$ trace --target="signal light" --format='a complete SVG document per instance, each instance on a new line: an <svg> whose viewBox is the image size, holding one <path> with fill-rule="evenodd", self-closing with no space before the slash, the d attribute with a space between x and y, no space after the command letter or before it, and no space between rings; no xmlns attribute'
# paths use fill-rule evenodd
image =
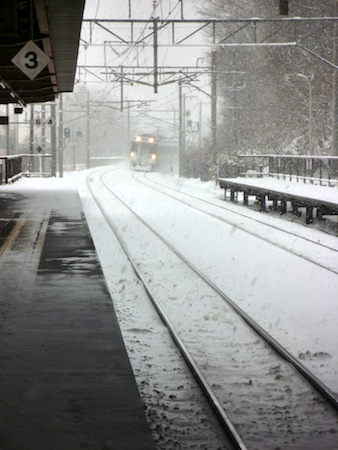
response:
<svg viewBox="0 0 338 450"><path fill-rule="evenodd" d="M64 135L66 138L70 138L71 134L70 128L64 128Z"/></svg>

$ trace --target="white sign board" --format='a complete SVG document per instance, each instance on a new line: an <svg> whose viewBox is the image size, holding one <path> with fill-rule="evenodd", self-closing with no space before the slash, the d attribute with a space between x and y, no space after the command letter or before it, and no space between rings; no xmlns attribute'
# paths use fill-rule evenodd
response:
<svg viewBox="0 0 338 450"><path fill-rule="evenodd" d="M12 61L20 70L32 80L42 71L51 60L33 41L30 41L13 57Z"/></svg>

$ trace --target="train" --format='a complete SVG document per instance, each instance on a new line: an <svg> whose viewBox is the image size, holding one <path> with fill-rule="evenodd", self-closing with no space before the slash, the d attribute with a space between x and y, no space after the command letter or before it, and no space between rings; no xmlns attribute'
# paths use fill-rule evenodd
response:
<svg viewBox="0 0 338 450"><path fill-rule="evenodd" d="M150 171L154 170L158 163L159 149L159 139L157 135L151 134L139 134L131 141L130 156L130 165L132 169L137 170L141 170Z"/></svg>

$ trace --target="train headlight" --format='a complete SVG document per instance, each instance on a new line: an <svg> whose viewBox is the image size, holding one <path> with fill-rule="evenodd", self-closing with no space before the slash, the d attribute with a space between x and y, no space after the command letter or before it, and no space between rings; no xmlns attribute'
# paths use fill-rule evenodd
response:
<svg viewBox="0 0 338 450"><path fill-rule="evenodd" d="M138 142L142 141L141 140L141 136L136 136L135 140Z"/></svg>
<svg viewBox="0 0 338 450"><path fill-rule="evenodd" d="M156 160L156 154L152 154L151 157L152 160Z"/></svg>
<svg viewBox="0 0 338 450"><path fill-rule="evenodd" d="M154 143L154 138L152 137L150 137L148 141L150 142L148 143Z"/></svg>

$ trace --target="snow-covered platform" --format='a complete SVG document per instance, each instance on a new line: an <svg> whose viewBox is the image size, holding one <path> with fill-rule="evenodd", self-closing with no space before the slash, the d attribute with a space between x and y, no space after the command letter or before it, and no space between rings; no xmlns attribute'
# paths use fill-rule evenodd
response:
<svg viewBox="0 0 338 450"><path fill-rule="evenodd" d="M44 190L19 190L3 186L0 191L0 265L0 358L1 362L0 383L0 449L44 450L49 449L67 450L85 448L93 450L126 449L150 450L155 448L110 296L107 290L98 259L84 217L76 189Z"/></svg>
<svg viewBox="0 0 338 450"><path fill-rule="evenodd" d="M304 184L294 181L281 180L268 177L270 178L219 178L218 181L220 187L224 189L224 197L226 200L227 191L230 190L230 197L231 201L237 201L238 193L243 192L243 204L248 205L249 196L256 196L260 203L261 210L266 209L266 199L271 200L273 209L279 210L283 213L287 213L287 201L291 204L293 212L297 213L298 208L306 208L306 224L313 223L314 213L316 209L316 217L320 218L324 215L338 215L338 189L333 187L328 187L318 186L311 184Z"/></svg>

